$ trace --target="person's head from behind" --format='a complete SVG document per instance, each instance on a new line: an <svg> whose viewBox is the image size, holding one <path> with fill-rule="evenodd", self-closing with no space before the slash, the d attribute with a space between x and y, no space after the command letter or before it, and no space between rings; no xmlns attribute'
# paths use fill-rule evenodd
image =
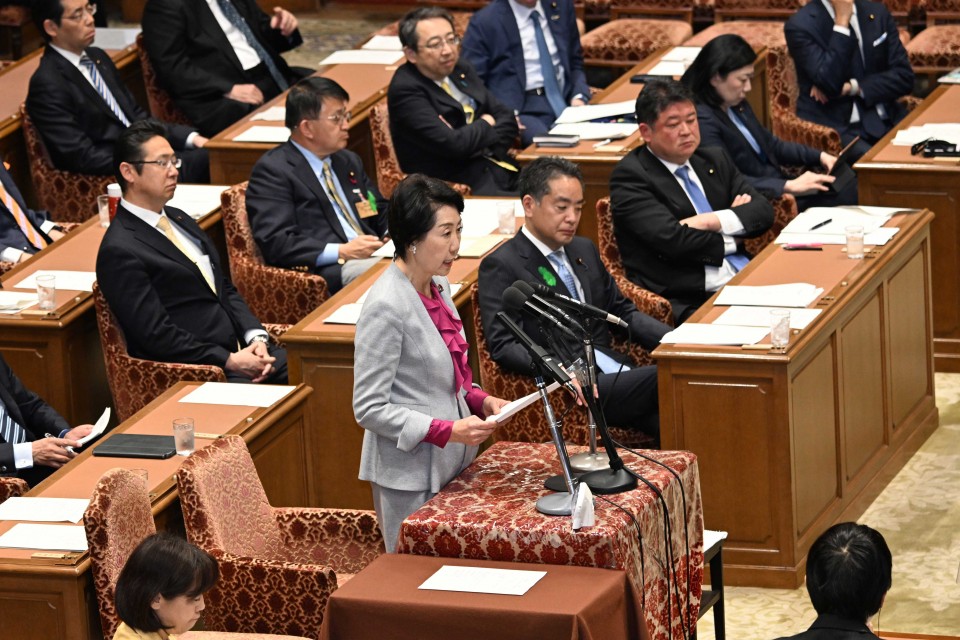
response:
<svg viewBox="0 0 960 640"><path fill-rule="evenodd" d="M87 0L34 0L31 9L31 15L38 30L46 41L78 55L87 47L93 43L95 35L94 16L97 6Z"/></svg>
<svg viewBox="0 0 960 640"><path fill-rule="evenodd" d="M651 152L661 159L679 165L684 164L699 146L700 136L696 112L692 93L678 81L655 79L647 83L638 95L635 108L640 133Z"/></svg>
<svg viewBox="0 0 960 640"><path fill-rule="evenodd" d="M173 197L176 187L180 162L166 138L166 126L152 118L134 122L119 137L114 146L114 172L126 200L152 211L159 212L165 203Z"/></svg>
<svg viewBox="0 0 960 640"><path fill-rule="evenodd" d="M822 534L812 545L807 557L806 576L806 585L812 604L819 615L831 614L859 622L865 622L880 610L886 594L892 583L892 556L886 542L880 533L869 526L848 522L835 525Z"/></svg>
<svg viewBox="0 0 960 640"><path fill-rule="evenodd" d="M456 34L453 19L449 12L440 7L420 7L409 12L401 19L399 27L399 37L406 59L424 75L432 80L440 81L451 73L459 58L460 52L460 37Z"/></svg>
<svg viewBox="0 0 960 640"><path fill-rule="evenodd" d="M349 136L350 113L348 107L349 95L338 83L330 79L321 77L312 77L300 81L290 89L286 101L285 124L292 132L291 139L320 157L324 158L346 147Z"/></svg>
<svg viewBox="0 0 960 640"><path fill-rule="evenodd" d="M569 244L575 236L580 219L584 200L581 170L575 163L557 156L539 157L524 167L519 175L519 186L527 230L535 237L554 251Z"/></svg>
<svg viewBox="0 0 960 640"><path fill-rule="evenodd" d="M723 34L709 41L702 49L694 61L684 74L680 81L692 91L697 101L714 107L729 108L740 104L746 97L750 90L754 74L754 65L756 54L751 47L741 36L733 34Z"/></svg>
<svg viewBox="0 0 960 640"><path fill-rule="evenodd" d="M422 276L447 275L458 256L462 226L461 216L464 206L463 197L443 181L420 174L412 174L399 183L391 196L388 211L388 229L395 246L395 256L404 263L405 267Z"/></svg>
<svg viewBox="0 0 960 640"><path fill-rule="evenodd" d="M192 629L205 607L203 595L214 585L219 577L219 568L213 557L185 540L167 533L158 533L145 538L132 552L120 574L115 590L116 609L120 619L130 627L143 632L165 631L172 634L181 634Z"/></svg>

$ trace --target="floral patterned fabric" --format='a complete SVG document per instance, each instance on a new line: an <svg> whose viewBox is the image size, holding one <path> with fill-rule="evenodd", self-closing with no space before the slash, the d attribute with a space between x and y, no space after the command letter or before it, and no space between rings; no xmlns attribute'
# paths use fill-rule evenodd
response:
<svg viewBox="0 0 960 640"><path fill-rule="evenodd" d="M798 215L798 207L795 197L789 194L785 194L770 201L774 211L774 221L770 229L760 237L745 239L743 244L746 251L752 256L756 256L768 245L773 242L787 224Z"/></svg>
<svg viewBox="0 0 960 640"><path fill-rule="evenodd" d="M631 67L661 48L679 45L692 36L692 27L688 23L679 20L639 19L626 18L610 21L588 32L581 38L584 60L587 65Z"/></svg>
<svg viewBox="0 0 960 640"><path fill-rule="evenodd" d="M917 73L946 73L960 66L960 24L930 25L914 37L906 46L911 65Z"/></svg>
<svg viewBox="0 0 960 640"><path fill-rule="evenodd" d="M461 36L465 33L473 12L459 12L453 11L451 15L453 19L455 32ZM399 29L399 20L385 26L371 35L397 36ZM486 2L478 2L477 8L480 8L486 4Z"/></svg>
<svg viewBox="0 0 960 640"><path fill-rule="evenodd" d="M702 47L719 35L732 34L741 36L756 51L775 46L786 46L783 21L766 21L734 20L715 23L685 42L684 46L695 46Z"/></svg>
<svg viewBox="0 0 960 640"><path fill-rule="evenodd" d="M285 633L318 637L327 600L337 585L341 573L347 576L357 573L385 549L374 512L329 509L275 508L270 506L244 441L239 436L225 436L184 460L176 476L188 539L218 559L222 579L207 596L206 627L217 630Z"/></svg>
<svg viewBox="0 0 960 640"><path fill-rule="evenodd" d="M154 117L164 122L178 124L191 125L189 119L174 103L169 93L161 87L149 57L143 43L143 34L139 33L136 38L136 45L146 92L149 110Z"/></svg>
<svg viewBox="0 0 960 640"><path fill-rule="evenodd" d="M29 490L29 485L22 479L14 477L0 477L0 503L4 502L8 498L21 496Z"/></svg>
<svg viewBox="0 0 960 640"><path fill-rule="evenodd" d="M432 556L598 567L625 570L638 591L652 639L690 637L698 616L703 576L703 518L697 461L692 453L675 451L643 452L678 473L679 481L665 468L624 451L624 463L661 491L669 512L670 533L665 541L663 508L654 492L641 483L637 490L596 499L596 525L572 531L570 518L547 516L535 511L535 501L544 494L543 480L560 471L553 445L499 442L486 451L433 498L405 520L400 530L398 552ZM673 563L667 559L666 547L672 549Z"/></svg>
<svg viewBox="0 0 960 640"><path fill-rule="evenodd" d="M31 12L27 6L14 4L0 7L0 29L10 34L4 39L8 39L11 45L11 55L14 60L19 59L23 54L23 29L27 24L31 22ZM26 4L26 0L22 1Z"/></svg>

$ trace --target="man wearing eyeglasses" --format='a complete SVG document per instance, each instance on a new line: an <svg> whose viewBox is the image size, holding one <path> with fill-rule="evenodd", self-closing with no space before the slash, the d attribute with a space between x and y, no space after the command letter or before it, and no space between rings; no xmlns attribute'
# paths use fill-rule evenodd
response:
<svg viewBox="0 0 960 640"><path fill-rule="evenodd" d="M387 93L391 134L401 169L407 173L419 172L447 181L468 184L475 195L503 196L516 195L517 168L506 153L518 137L518 126L513 111L498 101L484 85L469 62L459 59L460 37L455 33L452 17L442 8L424 7L413 10L400 21L399 36L407 61L395 73Z"/></svg>
<svg viewBox="0 0 960 640"><path fill-rule="evenodd" d="M221 265L214 245L196 223L182 211L166 206L176 189L179 160L164 136L165 128L155 120L148 119L134 123L119 137L114 156L115 175L124 193L115 218L105 234L98 252L96 270L98 283L123 332L131 356L160 361L221 366L230 382L283 383L287 381L286 351L269 344L268 335L230 281L228 271Z"/></svg>
<svg viewBox="0 0 960 640"><path fill-rule="evenodd" d="M253 168L246 195L246 205L252 233L268 265L320 274L326 281L330 292L334 293L379 261L372 253L381 247L387 231L387 203L373 181L369 179L357 154L346 149L350 117L347 92L333 80L317 77L303 80L292 88L286 97L286 125L291 131L290 140L264 154Z"/></svg>
<svg viewBox="0 0 960 640"><path fill-rule="evenodd" d="M36 0L31 8L33 19L48 45L30 82L26 105L31 119L39 131L55 166L59 169L78 173L109 176L113 173L112 160L114 143L129 124L149 117L123 83L113 62L104 51L91 45L95 36L94 15L97 7L84 0ZM209 160L203 147L207 140L191 127L177 124L166 124L167 136L183 161L182 181L194 183L209 183Z"/></svg>

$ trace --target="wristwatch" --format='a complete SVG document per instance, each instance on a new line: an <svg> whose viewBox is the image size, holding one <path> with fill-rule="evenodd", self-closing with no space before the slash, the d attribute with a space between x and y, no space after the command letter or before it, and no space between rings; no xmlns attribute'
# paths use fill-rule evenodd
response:
<svg viewBox="0 0 960 640"><path fill-rule="evenodd" d="M249 342L251 344L255 342L260 342L265 344L269 344L269 338L265 335L259 334L252 337Z"/></svg>

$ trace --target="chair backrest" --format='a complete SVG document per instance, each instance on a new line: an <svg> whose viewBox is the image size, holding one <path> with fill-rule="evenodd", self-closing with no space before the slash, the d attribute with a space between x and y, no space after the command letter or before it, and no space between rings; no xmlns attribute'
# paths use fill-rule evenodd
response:
<svg viewBox="0 0 960 640"><path fill-rule="evenodd" d="M0 477L0 504L9 498L21 496L29 490L29 485L22 479L14 477Z"/></svg>
<svg viewBox="0 0 960 640"><path fill-rule="evenodd" d="M220 551L260 559L284 560L286 555L279 525L267 498L251 457L243 440L238 436L225 436L194 453L182 463L177 475L178 488L188 540L208 552Z"/></svg>
<svg viewBox="0 0 960 640"><path fill-rule="evenodd" d="M20 112L21 121L32 177L40 208L49 211L53 221L82 222L97 215L96 202L97 195L106 194L106 186L115 180L112 176L100 176L68 172L55 168L39 132L30 119L25 105L21 105Z"/></svg>
<svg viewBox="0 0 960 640"><path fill-rule="evenodd" d="M770 201L774 211L774 221L770 229L761 236L744 240L744 248L754 257L775 240L786 225L798 215L798 206L795 197L790 194L783 194L782 196L775 198Z"/></svg>
<svg viewBox="0 0 960 640"><path fill-rule="evenodd" d="M244 256L253 260L260 265L265 264L260 250L255 240L250 226L245 203L245 196L248 183L246 181L229 188L221 194L221 210L228 252L232 261L233 256Z"/></svg>
<svg viewBox="0 0 960 640"><path fill-rule="evenodd" d="M714 8L715 18L718 22L727 19L759 19L768 20L780 18L785 19L790 17L806 4L807 0L714 0Z"/></svg>
<svg viewBox="0 0 960 640"><path fill-rule="evenodd" d="M151 114L156 118L164 122L188 125L192 124L186 116L174 103L169 93L160 86L159 81L143 42L143 34L139 33L136 38L137 52L141 66L148 104Z"/></svg>
<svg viewBox="0 0 960 640"><path fill-rule="evenodd" d="M796 113L796 105L799 93L796 70L793 60L787 47L783 45L769 48L767 52L767 83L772 109L780 109L792 113Z"/></svg>
<svg viewBox="0 0 960 640"><path fill-rule="evenodd" d="M387 198L391 197L394 189L405 176L400 166L391 137L387 102L383 99L372 108L369 117L376 170L378 181L378 186L383 196Z"/></svg>
<svg viewBox="0 0 960 640"><path fill-rule="evenodd" d="M925 11L927 18L927 24L930 25L940 22L953 22L960 21L960 0L925 0L919 4Z"/></svg>
<svg viewBox="0 0 960 640"><path fill-rule="evenodd" d="M615 277L619 275L625 277L625 271L622 264L621 254L614 233L609 197L605 197L597 201L596 206L598 238L598 249L602 260L609 273Z"/></svg>
<svg viewBox="0 0 960 640"><path fill-rule="evenodd" d="M465 32L474 12L451 11L451 15L454 23L454 31L462 36ZM397 36L399 29L399 21L396 21L383 27L372 35ZM485 0L476 2L476 9L481 8L487 4Z"/></svg>
<svg viewBox="0 0 960 640"><path fill-rule="evenodd" d="M149 496L143 478L126 469L115 468L109 470L100 478L84 515L84 523L93 573L95 593L98 601L102 628L105 638L112 638L120 622L115 608L114 591L119 574L133 550L143 539L156 532Z"/></svg>

